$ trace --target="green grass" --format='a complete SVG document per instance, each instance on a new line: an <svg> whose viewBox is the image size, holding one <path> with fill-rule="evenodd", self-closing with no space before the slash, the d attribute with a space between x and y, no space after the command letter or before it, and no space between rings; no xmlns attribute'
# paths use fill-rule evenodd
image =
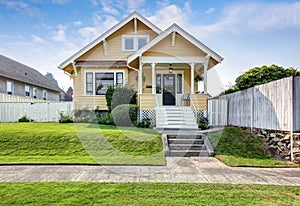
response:
<svg viewBox="0 0 300 206"><path fill-rule="evenodd" d="M147 129L130 128L91 124L70 124L48 123L0 123L0 164L139 164L162 165L166 163L163 154L161 136L153 130Z"/></svg>
<svg viewBox="0 0 300 206"><path fill-rule="evenodd" d="M240 185L218 184L198 184L176 183L0 183L0 205L168 205L166 206L175 205L299 205L300 199L300 187L284 186L260 185Z"/></svg>
<svg viewBox="0 0 300 206"><path fill-rule="evenodd" d="M280 161L273 159L270 155L266 154L262 139L256 137L251 133L245 130L238 128L232 127L228 127L221 131L206 134L212 143L215 150L216 158L217 158L226 164L230 166L241 166L264 167L297 167L297 165L289 162Z"/></svg>

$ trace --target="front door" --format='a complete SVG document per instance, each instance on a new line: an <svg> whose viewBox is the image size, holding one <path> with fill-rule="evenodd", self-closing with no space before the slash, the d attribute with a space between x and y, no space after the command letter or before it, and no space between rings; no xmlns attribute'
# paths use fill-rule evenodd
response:
<svg viewBox="0 0 300 206"><path fill-rule="evenodd" d="M163 105L176 105L176 101L175 96L176 96L175 87L175 74L163 74Z"/></svg>

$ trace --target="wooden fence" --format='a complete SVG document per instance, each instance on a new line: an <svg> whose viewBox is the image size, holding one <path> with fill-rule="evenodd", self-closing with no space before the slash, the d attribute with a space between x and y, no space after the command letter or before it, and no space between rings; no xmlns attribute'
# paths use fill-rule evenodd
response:
<svg viewBox="0 0 300 206"><path fill-rule="evenodd" d="M259 128L272 130L289 131L300 131L300 76L295 77L290 77L254 87L245 90L222 96L216 101L222 101L226 100L228 103L228 107L227 111L223 109L223 114L227 113L227 125L255 128ZM215 109L212 109L211 113L214 113Z"/></svg>
<svg viewBox="0 0 300 206"><path fill-rule="evenodd" d="M32 121L39 122L58 122L61 112L66 115L67 114L72 114L74 107L73 102L0 102L0 122L17 122L19 118L25 116Z"/></svg>
<svg viewBox="0 0 300 206"><path fill-rule="evenodd" d="M0 94L0 102L48 102L47 100L39 99L25 97L21 96L13 95L4 94Z"/></svg>
<svg viewBox="0 0 300 206"><path fill-rule="evenodd" d="M221 99L209 99L208 102L208 116L209 124L212 126L226 126L227 124L227 115L228 101L225 99Z"/></svg>

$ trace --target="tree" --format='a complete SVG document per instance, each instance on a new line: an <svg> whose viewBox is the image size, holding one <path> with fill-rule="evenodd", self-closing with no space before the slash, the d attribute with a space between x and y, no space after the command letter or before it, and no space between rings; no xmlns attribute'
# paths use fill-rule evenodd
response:
<svg viewBox="0 0 300 206"><path fill-rule="evenodd" d="M47 79L57 86L58 86L57 80L55 79L52 73L47 72L47 74L45 76Z"/></svg>
<svg viewBox="0 0 300 206"><path fill-rule="evenodd" d="M280 79L291 76L296 76L300 75L300 71L296 69L291 67L286 69L280 66L274 65L268 66L256 67L249 70L244 73L238 77L235 81L236 84L231 88L225 91L226 94L234 92L239 90L243 90L252 87L263 84Z"/></svg>
<svg viewBox="0 0 300 206"><path fill-rule="evenodd" d="M65 94L64 95L64 101L72 101L73 99L73 88L70 86L67 90Z"/></svg>

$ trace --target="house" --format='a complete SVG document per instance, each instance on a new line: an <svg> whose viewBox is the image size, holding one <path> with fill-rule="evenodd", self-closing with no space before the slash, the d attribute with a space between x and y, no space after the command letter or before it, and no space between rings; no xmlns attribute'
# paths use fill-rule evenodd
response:
<svg viewBox="0 0 300 206"><path fill-rule="evenodd" d="M134 87L138 92L138 101L141 118L148 117L155 117L157 110L164 108L178 108L185 105L189 105L196 112L207 110L207 71L222 61L222 57L177 25L175 23L163 31L138 13L134 12L90 43L84 47L60 64L58 67L73 78L74 82L74 97L75 109L94 109L107 110L105 95L106 90L109 85L129 85ZM194 78L197 76L203 76L204 82L204 91L198 92L198 85Z"/></svg>
<svg viewBox="0 0 300 206"><path fill-rule="evenodd" d="M18 62L4 56L0 54L0 95L2 92L3 99L15 99L10 97L19 97L19 101L27 100L34 101L59 101L59 96L61 89L56 85L51 82L44 76L36 70ZM6 101L2 100L0 101Z"/></svg>

